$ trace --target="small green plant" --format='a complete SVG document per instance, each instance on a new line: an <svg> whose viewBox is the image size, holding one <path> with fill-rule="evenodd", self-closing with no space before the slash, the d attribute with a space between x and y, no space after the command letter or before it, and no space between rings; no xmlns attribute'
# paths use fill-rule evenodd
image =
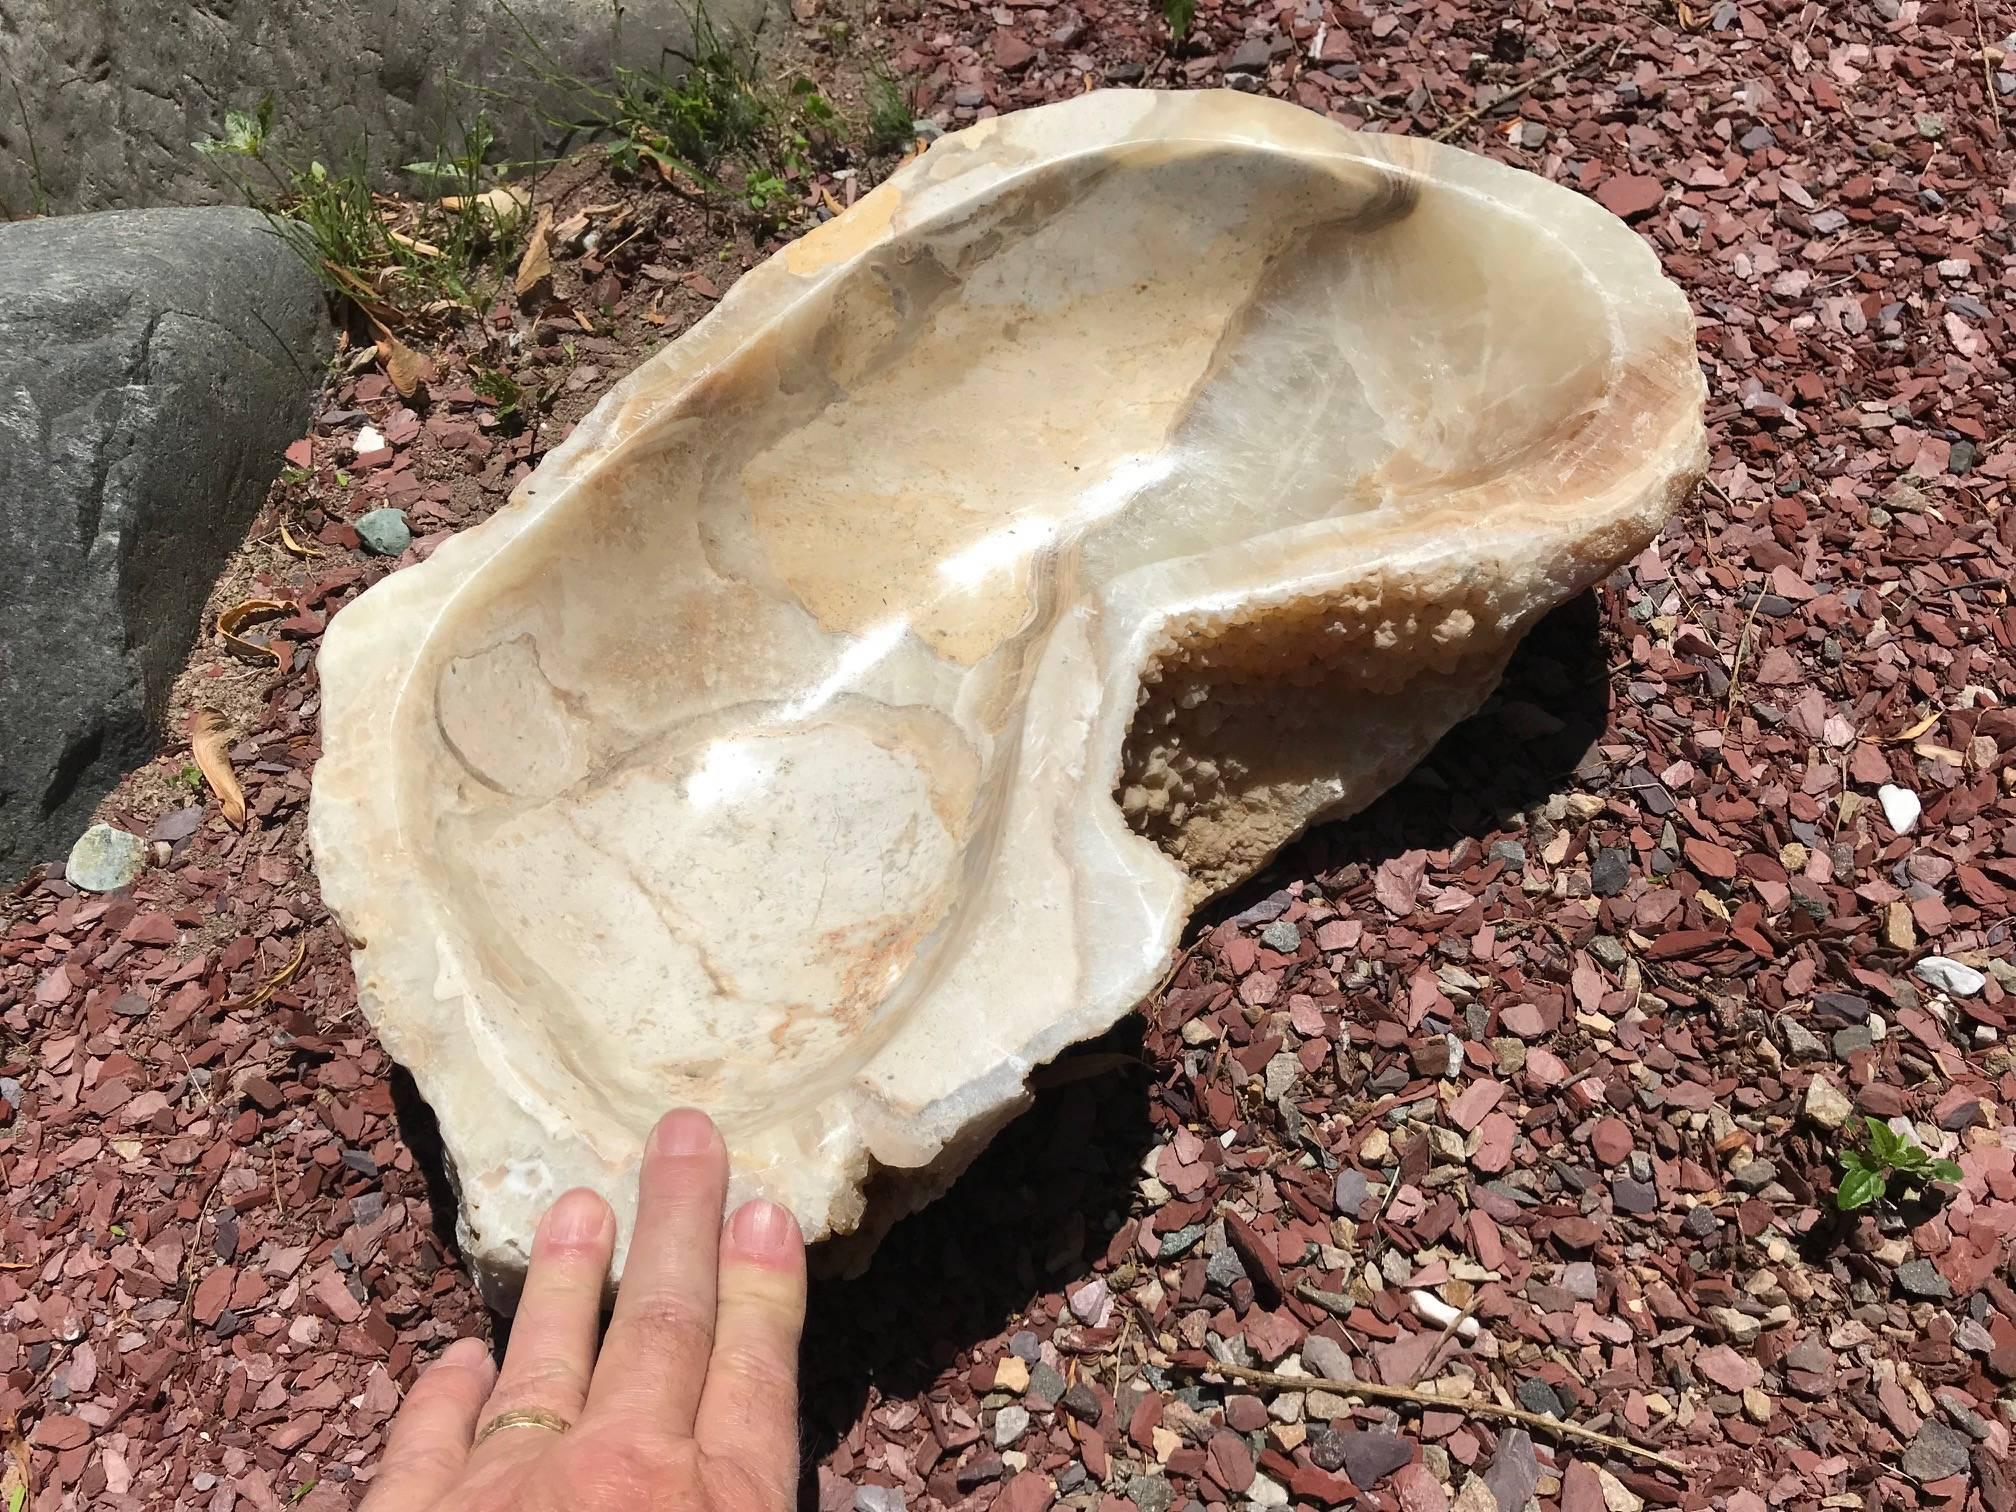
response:
<svg viewBox="0 0 2016 1512"><path fill-rule="evenodd" d="M1187 36L1194 19L1197 0L1160 0L1161 12L1169 28L1171 45L1179 43Z"/></svg>
<svg viewBox="0 0 2016 1512"><path fill-rule="evenodd" d="M432 160L408 165L404 171L424 181L428 197L406 212L380 201L372 191L361 149L343 166L290 160L274 146L274 103L269 94L252 110L228 110L221 134L194 142L326 285L387 322L438 302L469 309L482 304L489 279L510 261L523 217L518 205L501 206L484 198L500 169L487 163L495 138L488 121L480 118L465 128L455 149L442 145Z"/></svg>
<svg viewBox="0 0 2016 1512"><path fill-rule="evenodd" d="M512 375L503 369L475 368L472 373L471 390L491 405L500 429L507 435L516 435L526 424L523 409L526 397L524 389Z"/></svg>
<svg viewBox="0 0 2016 1512"><path fill-rule="evenodd" d="M789 184L776 174L761 169L747 174L742 187L742 198L745 205L758 220L769 222L783 218L785 211L795 197Z"/></svg>
<svg viewBox="0 0 2016 1512"><path fill-rule="evenodd" d="M199 768L194 763L185 763L170 781L173 785L193 793L200 793L204 787L204 779Z"/></svg>
<svg viewBox="0 0 2016 1512"><path fill-rule="evenodd" d="M912 139L914 116L907 93L899 81L878 66L872 72L867 88L868 109L867 142L870 151L876 153L892 152L907 146Z"/></svg>
<svg viewBox="0 0 2016 1512"><path fill-rule="evenodd" d="M1919 1144L1894 1131L1880 1119L1864 1116L1870 1146L1866 1151L1849 1147L1838 1156L1844 1173L1836 1192L1836 1208L1847 1212L1872 1206L1884 1200L1893 1181L1903 1186L1920 1186L1933 1181L1958 1182L1962 1176L1959 1166L1948 1160L1934 1160Z"/></svg>
<svg viewBox="0 0 2016 1512"><path fill-rule="evenodd" d="M550 123L570 133L603 141L611 165L627 173L653 168L669 180L679 173L710 189L717 188L713 171L730 155L753 146L766 130L768 107L760 89L753 46L716 28L702 7L692 13L692 53L673 56L685 69L676 77L669 71L616 67L609 82L597 83L568 72L522 20L517 23L530 50L517 58L541 98L565 102L557 115L551 106L540 107Z"/></svg>
<svg viewBox="0 0 2016 1512"><path fill-rule="evenodd" d="M609 162L618 172L656 175L671 186L741 207L766 224L785 220L805 197L802 180L841 156L850 126L810 78L797 77L780 87L768 81L752 40L715 25L702 4L690 12L691 51L667 54L670 67L641 70L617 67L607 82L591 81L568 71L520 20L527 51L517 57L531 87L529 98L563 104L539 106L549 123L572 137L599 142Z"/></svg>

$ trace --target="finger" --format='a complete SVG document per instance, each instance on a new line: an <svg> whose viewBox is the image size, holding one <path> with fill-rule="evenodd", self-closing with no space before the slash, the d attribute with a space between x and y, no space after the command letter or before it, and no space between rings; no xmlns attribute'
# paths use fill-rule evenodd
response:
<svg viewBox="0 0 2016 1512"><path fill-rule="evenodd" d="M616 1224L608 1204L592 1190L576 1189L562 1195L541 1221L502 1369L480 1417L486 1425L508 1412L541 1411L571 1424L580 1418L593 1369L602 1295L614 1249ZM474 1464L484 1467L546 1448L550 1436L509 1428L490 1436L474 1451Z"/></svg>
<svg viewBox="0 0 2016 1512"><path fill-rule="evenodd" d="M768 1201L753 1201L736 1210L722 1236L716 1335L695 1430L702 1452L744 1467L761 1481L772 1507L788 1507L795 1501L797 1477L797 1358L806 1305L805 1244L791 1212Z"/></svg>
<svg viewBox="0 0 2016 1512"><path fill-rule="evenodd" d="M453 1344L419 1376L395 1419L385 1454L364 1505L364 1512L422 1512L453 1488L466 1466L478 1414L496 1377L487 1349L479 1339L461 1339Z"/></svg>
<svg viewBox="0 0 2016 1512"><path fill-rule="evenodd" d="M642 1425L684 1436L692 1430L713 1342L720 1235L727 1180L727 1156L721 1137L705 1114L691 1109L672 1112L659 1122L648 1140L640 1172L638 1210L612 1320L590 1389L588 1415L633 1414Z"/></svg>

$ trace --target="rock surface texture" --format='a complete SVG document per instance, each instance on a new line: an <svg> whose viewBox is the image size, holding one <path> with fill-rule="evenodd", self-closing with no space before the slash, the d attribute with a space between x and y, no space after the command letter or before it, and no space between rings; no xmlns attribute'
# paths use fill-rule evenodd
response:
<svg viewBox="0 0 2016 1512"><path fill-rule="evenodd" d="M292 154L337 162L367 143L375 165L431 159L446 133L472 109L467 84L499 89L481 103L512 149L527 157L540 136L539 90L519 60L536 44L564 74L590 79L608 79L613 63L649 71L691 42L690 7L675 0L635 0L623 6L620 29L607 0L339 0L308 5L292 0L10 0L0 11L0 51L13 87L0 110L0 205L18 214L201 202L230 197L190 144L220 133L227 109L251 110L269 92L276 100L276 137ZM764 14L766 0L713 0L706 12L717 25L750 27ZM552 101L563 115L579 102Z"/></svg>
<svg viewBox="0 0 2016 1512"><path fill-rule="evenodd" d="M303 432L323 350L325 312L315 281L253 211L220 209L122 212L0 225L0 556L0 852L0 876L64 854L110 786L152 751L158 723L216 574L260 503L289 443Z"/></svg>
<svg viewBox="0 0 2016 1512"><path fill-rule="evenodd" d="M508 1294L543 1204L576 1182L627 1203L641 1136L667 1104L706 1106L728 1134L739 1190L786 1201L813 1236L875 1231L942 1188L1024 1101L1028 1070L1114 1022L1154 985L1191 909L1246 876L1309 822L1362 808L1485 698L1526 626L1642 548L1703 466L1702 392L1688 307L1635 235L1591 201L1451 148L1347 132L1296 107L1240 95L1108 92L984 123L943 141L857 205L744 277L710 317L631 376L522 487L509 509L369 592L331 623L321 663L327 713L311 823L324 892L354 938L361 1003L435 1108L458 1175L467 1253Z"/></svg>

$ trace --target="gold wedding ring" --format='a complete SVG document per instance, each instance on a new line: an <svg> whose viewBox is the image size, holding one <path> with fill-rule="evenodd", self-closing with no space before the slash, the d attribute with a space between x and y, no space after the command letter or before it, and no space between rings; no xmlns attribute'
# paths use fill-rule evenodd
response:
<svg viewBox="0 0 2016 1512"><path fill-rule="evenodd" d="M506 1412L491 1420L476 1436L472 1448L481 1446L492 1435L508 1429L525 1427L545 1429L560 1434L570 1431L572 1424L555 1414L539 1409L520 1409Z"/></svg>

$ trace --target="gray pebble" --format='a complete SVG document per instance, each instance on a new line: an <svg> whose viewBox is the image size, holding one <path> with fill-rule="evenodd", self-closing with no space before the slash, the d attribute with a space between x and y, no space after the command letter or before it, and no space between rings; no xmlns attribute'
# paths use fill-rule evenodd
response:
<svg viewBox="0 0 2016 1512"><path fill-rule="evenodd" d="M1299 1057L1284 1051L1271 1058L1264 1069L1264 1090L1266 1098L1270 1103L1277 1102L1292 1090L1303 1072Z"/></svg>
<svg viewBox="0 0 2016 1512"><path fill-rule="evenodd" d="M1995 1432L1990 1423L1973 1408L1963 1394L1948 1386L1937 1391L1936 1399L1941 1407L1957 1426L1978 1442L1986 1442Z"/></svg>
<svg viewBox="0 0 2016 1512"><path fill-rule="evenodd" d="M1221 1291L1228 1291L1235 1283L1246 1276L1243 1264L1236 1253L1228 1245L1211 1256L1207 1262L1206 1271L1207 1284L1212 1288Z"/></svg>
<svg viewBox="0 0 2016 1512"><path fill-rule="evenodd" d="M1089 1384L1082 1381L1070 1386L1059 1400L1059 1405L1063 1410L1083 1423L1096 1423L1102 1412L1100 1400Z"/></svg>
<svg viewBox="0 0 2016 1512"><path fill-rule="evenodd" d="M1952 1296L1950 1284L1929 1259L1919 1258L1907 1262L1896 1269L1895 1276L1898 1284L1909 1296L1930 1299L1943 1299Z"/></svg>
<svg viewBox="0 0 2016 1512"><path fill-rule="evenodd" d="M1344 1168L1337 1172L1334 1183L1334 1203L1340 1216L1355 1218L1359 1216L1369 1196L1369 1185L1365 1175L1354 1168Z"/></svg>
<svg viewBox="0 0 2016 1512"><path fill-rule="evenodd" d="M993 1440L997 1448L1007 1448L1018 1442L1030 1426L1030 1413L1018 1404L1002 1407L997 1413L993 1427Z"/></svg>
<svg viewBox="0 0 2016 1512"><path fill-rule="evenodd" d="M1611 1184L1612 1200L1618 1210L1633 1214L1641 1215L1653 1213L1659 1206L1658 1194L1651 1184L1621 1177L1613 1180Z"/></svg>
<svg viewBox="0 0 2016 1512"><path fill-rule="evenodd" d="M1719 1234L1723 1226L1721 1220L1706 1206L1698 1205L1689 1209L1682 1221L1683 1230L1691 1237L1701 1240L1712 1240Z"/></svg>
<svg viewBox="0 0 2016 1512"><path fill-rule="evenodd" d="M1730 1173L1730 1181L1748 1191L1759 1191L1777 1178L1778 1170L1774 1163L1767 1159L1756 1159Z"/></svg>
<svg viewBox="0 0 2016 1512"><path fill-rule="evenodd" d="M1304 1342L1300 1351L1300 1357L1305 1368L1321 1379L1347 1381L1356 1379L1350 1359L1343 1347L1330 1338L1319 1334L1309 1336Z"/></svg>
<svg viewBox="0 0 2016 1512"><path fill-rule="evenodd" d="M1053 1367L1039 1360L1031 1366L1031 1384L1024 1394L1024 1400L1040 1408L1054 1405L1063 1397L1067 1389L1065 1380Z"/></svg>
<svg viewBox="0 0 2016 1512"><path fill-rule="evenodd" d="M1623 892L1629 881L1630 871L1629 853L1621 849L1604 848L1598 850L1593 860L1590 875L1592 892L1599 897L1615 896Z"/></svg>
<svg viewBox="0 0 2016 1512"><path fill-rule="evenodd" d="M141 836L103 824L93 824L74 844L66 861L65 878L73 887L92 892L111 892L132 884L146 865L147 843Z"/></svg>
<svg viewBox="0 0 2016 1512"><path fill-rule="evenodd" d="M1778 1022L1787 1057L1794 1061L1804 1061L1824 1058L1828 1052L1827 1044L1796 1020L1781 1016Z"/></svg>
<svg viewBox="0 0 2016 1512"><path fill-rule="evenodd" d="M368 512L355 522L355 529L366 548L375 554L392 557L402 554L412 543L412 534L404 512L396 508L382 507Z"/></svg>
<svg viewBox="0 0 2016 1512"><path fill-rule="evenodd" d="M896 1488L873 1485L860 1485L855 1488L853 1505L855 1512L906 1512L906 1504L902 1493Z"/></svg>
<svg viewBox="0 0 2016 1512"><path fill-rule="evenodd" d="M1298 925L1284 919L1268 924L1261 934L1261 943L1271 950L1283 954L1294 954L1299 948L1302 941Z"/></svg>
<svg viewBox="0 0 2016 1512"><path fill-rule="evenodd" d="M1970 1464L1969 1442L1962 1434L1935 1421L1925 1421L1902 1457L1902 1467L1905 1473L1922 1484L1965 1473Z"/></svg>
<svg viewBox="0 0 2016 1512"><path fill-rule="evenodd" d="M1520 1404L1528 1411L1558 1418L1565 1416L1563 1406L1558 1395L1545 1381L1538 1377L1526 1377L1517 1384L1515 1395Z"/></svg>
<svg viewBox="0 0 2016 1512"><path fill-rule="evenodd" d="M1574 1261L1566 1264L1562 1267L1559 1284L1572 1297L1581 1301L1594 1301L1598 1293L1598 1283L1594 1263L1587 1261Z"/></svg>

